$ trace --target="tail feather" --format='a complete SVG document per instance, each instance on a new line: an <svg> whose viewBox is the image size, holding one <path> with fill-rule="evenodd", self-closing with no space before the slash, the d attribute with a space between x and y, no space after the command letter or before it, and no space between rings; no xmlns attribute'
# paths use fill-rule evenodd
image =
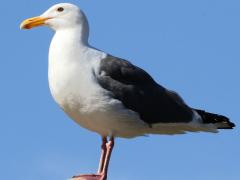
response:
<svg viewBox="0 0 240 180"><path fill-rule="evenodd" d="M233 129L235 126L235 124L230 121L229 118L226 117L221 115L211 113L203 111L203 110L194 109L201 117L202 119L204 124L212 124L217 125L215 126L219 129Z"/></svg>

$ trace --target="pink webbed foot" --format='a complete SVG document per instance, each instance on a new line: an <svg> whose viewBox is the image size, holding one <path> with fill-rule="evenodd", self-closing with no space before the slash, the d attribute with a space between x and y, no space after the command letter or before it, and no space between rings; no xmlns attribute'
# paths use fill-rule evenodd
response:
<svg viewBox="0 0 240 180"><path fill-rule="evenodd" d="M70 180L106 180L106 178L107 180L106 175L102 174L83 174L85 175L73 176L74 177Z"/></svg>
<svg viewBox="0 0 240 180"><path fill-rule="evenodd" d="M83 175L75 176L70 180L107 180L107 174L110 158L112 151L112 150L114 146L114 139L112 136L108 142L106 137L103 137L102 140L102 144L101 149L102 147L102 152L99 165L98 173L96 174L85 174Z"/></svg>

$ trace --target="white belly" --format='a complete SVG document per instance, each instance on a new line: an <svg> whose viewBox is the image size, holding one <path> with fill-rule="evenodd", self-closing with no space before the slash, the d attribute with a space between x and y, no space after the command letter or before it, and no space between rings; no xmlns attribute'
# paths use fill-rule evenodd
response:
<svg viewBox="0 0 240 180"><path fill-rule="evenodd" d="M56 101L69 116L80 125L83 127L96 132L104 136L109 136L132 137L142 135L146 126L144 122L140 120L138 115L134 112L126 109L121 102L117 100L110 97L108 92L103 89L95 82L91 79L87 80L80 76L78 81L73 80L68 80L68 83L62 84L61 83L61 87L56 90L54 87L50 88L53 96Z"/></svg>
<svg viewBox="0 0 240 180"><path fill-rule="evenodd" d="M95 101L91 107L81 107L80 109L78 105L73 108L69 108L69 106L66 106L63 108L66 113L81 126L90 130L98 133L104 136L132 137L143 135L147 127L145 123L139 119L138 115L132 111L126 110L118 100L105 99L104 101Z"/></svg>

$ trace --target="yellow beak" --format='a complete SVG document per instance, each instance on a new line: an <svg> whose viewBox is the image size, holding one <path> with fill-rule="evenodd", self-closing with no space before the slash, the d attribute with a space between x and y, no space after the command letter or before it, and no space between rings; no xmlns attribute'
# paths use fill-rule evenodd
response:
<svg viewBox="0 0 240 180"><path fill-rule="evenodd" d="M35 17L27 19L22 22L20 26L20 29L30 29L34 27L45 25L45 21L49 19L52 19L50 18L46 18L38 16L39 17Z"/></svg>

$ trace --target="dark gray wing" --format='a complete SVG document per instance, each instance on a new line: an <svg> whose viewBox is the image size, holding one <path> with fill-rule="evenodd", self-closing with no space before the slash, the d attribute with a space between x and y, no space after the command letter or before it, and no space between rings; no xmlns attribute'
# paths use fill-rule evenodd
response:
<svg viewBox="0 0 240 180"><path fill-rule="evenodd" d="M192 120L193 112L174 91L169 91L163 87L156 83L150 75L140 68L135 66L129 62L125 60L108 55L107 57L101 60L99 73L97 75L97 79L100 85L105 89L111 92L113 98L120 100L126 108L130 109L138 113L143 121L149 124L158 123L188 122Z"/></svg>

